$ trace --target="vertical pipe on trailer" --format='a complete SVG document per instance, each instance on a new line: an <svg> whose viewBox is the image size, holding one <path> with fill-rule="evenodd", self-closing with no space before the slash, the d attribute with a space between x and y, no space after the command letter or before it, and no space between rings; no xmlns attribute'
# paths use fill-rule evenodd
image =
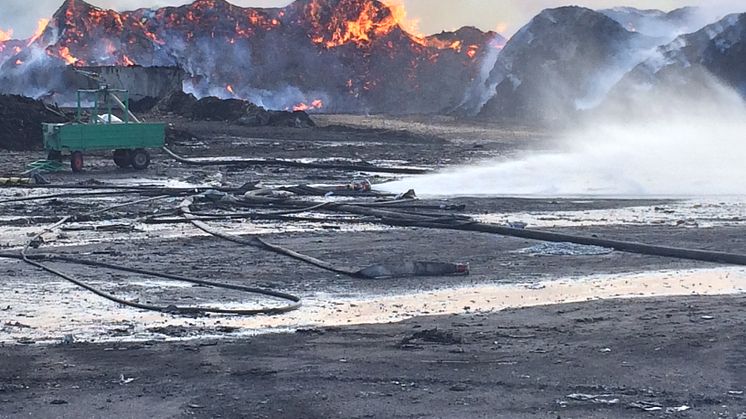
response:
<svg viewBox="0 0 746 419"><path fill-rule="evenodd" d="M94 115L92 115L92 120L94 124L98 124L98 119L97 115L99 114L99 109L101 92L99 91L95 93L94 106L93 112L94 110Z"/></svg>
<svg viewBox="0 0 746 419"><path fill-rule="evenodd" d="M126 113L127 113L132 120L136 123L141 123L141 122L129 109L116 95L112 94L112 98L117 105Z"/></svg>
<svg viewBox="0 0 746 419"><path fill-rule="evenodd" d="M107 89L106 98L106 100L108 124L111 125L112 121L112 102L110 98L110 94Z"/></svg>
<svg viewBox="0 0 746 419"><path fill-rule="evenodd" d="M127 110L124 112L124 116L125 124L129 124L129 91L125 91L124 96L124 103L126 107Z"/></svg>
<svg viewBox="0 0 746 419"><path fill-rule="evenodd" d="M82 118L81 111L81 92L79 91L77 91L77 103L76 118L78 123L81 123L81 116Z"/></svg>

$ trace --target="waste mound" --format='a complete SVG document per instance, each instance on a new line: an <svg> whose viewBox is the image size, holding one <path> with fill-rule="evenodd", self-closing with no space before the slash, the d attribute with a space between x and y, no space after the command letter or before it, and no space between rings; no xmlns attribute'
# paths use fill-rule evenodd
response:
<svg viewBox="0 0 746 419"><path fill-rule="evenodd" d="M0 149L21 151L42 149L43 143L42 123L46 122L53 123L66 122L67 118L59 111L49 107L40 101L18 95L0 95Z"/></svg>

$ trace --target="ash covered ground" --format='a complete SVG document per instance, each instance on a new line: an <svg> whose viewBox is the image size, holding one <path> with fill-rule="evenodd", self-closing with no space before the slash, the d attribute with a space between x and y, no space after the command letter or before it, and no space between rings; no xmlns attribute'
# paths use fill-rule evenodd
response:
<svg viewBox="0 0 746 419"><path fill-rule="evenodd" d="M0 193L0 357L0 417L344 417L553 418L691 417L746 418L745 268L620 252L606 248L542 242L431 226L474 226L474 222L715 252L746 254L743 132L746 128L743 39L746 16L741 7L684 8L672 11L563 7L542 11L509 39L471 27L426 37L407 30L402 8L372 0L299 0L282 9L240 8L223 1L199 0L190 5L123 12L102 9L78 0L67 0L31 39L0 41L0 91L34 97L0 96L0 149L0 178L21 173L26 163L43 157L39 122L71 121L74 90L105 85L130 89L131 109L146 120L169 122L167 146L183 156L290 160L337 169L281 164L185 165L158 151L148 171L117 169L108 154L85 154L85 172L48 174L52 187L5 186ZM280 315L174 314L177 306L207 306L226 309L280 308L285 301L236 291L240 285L288 293L301 298L302 307ZM28 255L55 254L43 263L100 290L142 305L159 305L165 310L147 311L111 302L15 258L29 242ZM361 279L358 270L374 265L400 266L401 262L443 262L441 275ZM228 284L235 289L217 288L129 271L63 263L61 256ZM224 240L187 221L186 206L213 229L250 241L253 246ZM392 198L412 187L421 199L396 202L398 215L381 215ZM374 166L438 171L433 175L394 175L374 171ZM268 243L322 260L313 265L280 254ZM38 236L45 228L75 213L81 215ZM361 212L340 214L343 203ZM412 211L429 221L414 223ZM367 180L377 194L364 192Z"/></svg>
<svg viewBox="0 0 746 419"><path fill-rule="evenodd" d="M270 242L345 266L359 267L403 259L469 263L472 275L366 280L336 275L275 254L211 237L185 223L153 225L143 221L155 212L175 209L180 198L141 204L75 223L46 236L39 250L217 281L279 290L302 296L304 307L287 315L244 318L217 315L192 317L154 314L110 303L18 261L0 259L5 287L1 290L0 416L5 417L424 417L742 417L746 412L746 336L743 332L746 270L720 265L567 246L549 246L533 241L477 233L330 221L218 221L211 223L234 234L259 234ZM233 156L355 162L441 168L493 158L514 158L532 150L552 150L551 133L540 129L459 122L443 117L393 118L319 114L315 128L249 127L171 117L170 148L186 156ZM689 197L684 199L512 198L421 198L418 205L465 207L454 211L499 224L521 221L539 229L681 247L745 253L743 198ZM238 186L259 181L266 187L305 184L344 184L363 177L378 185L393 180L393 175L332 170L246 166L188 167L160 153L146 172L117 169L108 155L87 156L84 174L58 173L47 176L54 184L133 184ZM230 291L173 283L137 275L54 263L55 267L111 292L143 302L170 304L272 305L272 300L247 298ZM0 245L15 252L36 233L69 213L86 212L134 199L130 195L67 197L2 205ZM0 166L13 173L39 157L39 152L7 152ZM2 188L3 199L67 191ZM335 201L355 198L331 196L304 199Z"/></svg>

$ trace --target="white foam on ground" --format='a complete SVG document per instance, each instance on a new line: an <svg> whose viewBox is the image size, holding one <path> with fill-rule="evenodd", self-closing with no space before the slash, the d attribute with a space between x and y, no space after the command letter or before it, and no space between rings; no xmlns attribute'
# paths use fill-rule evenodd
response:
<svg viewBox="0 0 746 419"><path fill-rule="evenodd" d="M219 336L228 337L292 330L298 328L383 323L403 320L422 315L442 315L497 311L501 309L588 301L597 299L739 294L746 292L746 268L719 268L698 270L649 272L645 273L566 278L538 283L509 285L487 284L422 292L413 291L380 295L361 294L352 296L329 293L305 294L302 309L284 315L247 317L213 316L206 318L187 318L125 308L96 297L68 283L56 281L31 284L21 279L18 283L0 290L0 301L12 301L9 309L0 312L0 326L4 325L0 343L14 344L21 339L30 339L39 342L57 342L68 334L74 335L77 340L99 342L144 340L176 340L146 330L153 327L174 326L212 329L222 326L239 328L238 333ZM131 334L120 338L108 332L123 328L131 329ZM146 288L160 283L137 282ZM240 303L216 304L225 307L236 307ZM260 302L250 299L247 303L255 308ZM208 332L198 337L214 336ZM24 326L12 326L17 321Z"/></svg>
<svg viewBox="0 0 746 419"><path fill-rule="evenodd" d="M746 196L740 197L704 198L683 200L652 206L635 206L605 209L565 211L544 211L476 214L472 217L481 222L504 225L513 222L522 222L527 224L529 228L573 227L586 226L617 225L662 225L695 228L706 228L728 226L746 226Z"/></svg>

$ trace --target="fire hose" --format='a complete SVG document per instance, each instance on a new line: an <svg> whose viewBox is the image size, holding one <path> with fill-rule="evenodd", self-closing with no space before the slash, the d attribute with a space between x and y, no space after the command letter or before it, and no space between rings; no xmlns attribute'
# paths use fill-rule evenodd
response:
<svg viewBox="0 0 746 419"><path fill-rule="evenodd" d="M292 160L266 159L221 159L217 158L201 159L186 158L177 154L166 147L162 147L163 151L182 164L201 166L230 165L273 166L312 169L343 170L385 173L396 174L425 174L433 172L428 169L400 167L382 167L366 163L352 164L318 163L309 163Z"/></svg>
<svg viewBox="0 0 746 419"><path fill-rule="evenodd" d="M216 237L229 241L262 249L286 256L331 272L359 279L379 279L385 277L404 277L441 275L468 275L469 271L468 265L436 262L404 261L394 264L375 264L359 270L336 266L328 262L279 246L269 243L256 236L247 239L226 233L211 227L193 214L190 207L194 204L193 197L189 197L180 204L180 211L184 218L201 230ZM309 207L305 207L289 211L275 212L269 215L282 216L289 214L319 210L332 206L332 203L319 203ZM247 218L251 218L251 214L241 214Z"/></svg>
<svg viewBox="0 0 746 419"><path fill-rule="evenodd" d="M325 208L348 213L376 217L379 223L402 227L419 227L478 232L540 241L555 242L604 247L623 252L688 260L738 265L746 265L746 255L724 252L682 248L592 237L566 234L528 229L521 229L478 222L458 216L437 217L398 212L377 208L346 204L333 203ZM253 198L243 198L244 203L249 205L256 204L265 205L271 203L277 206L283 206L291 208L298 208L309 204L305 201L269 198Z"/></svg>
<svg viewBox="0 0 746 419"><path fill-rule="evenodd" d="M247 315L285 313L301 307L300 298L286 293L243 286L226 284L116 265L77 258L46 254L28 255L28 250L44 233L53 231L70 221L89 217L116 209L142 203L178 196L187 191L179 190L175 192L167 188L162 190L171 193L125 203L86 213L66 216L37 234L27 242L20 254L0 253L0 258L18 259L66 280L101 297L116 303L135 308L174 314L204 314L209 313ZM92 286L65 273L41 263L41 261L56 261L134 273L167 279L263 295L291 301L292 304L275 308L247 309L227 309L204 307L161 306L136 302L123 299ZM258 237L246 239L223 233L216 229L210 227L192 214L190 207L193 203L193 197L189 196L183 201L179 209L184 218L200 229L214 236L237 243L256 247L293 258L326 270L356 278L374 279L380 277L381 272L391 272L385 265L376 265L356 271L350 269L337 267L330 263L267 242ZM425 266L410 262L408 267L421 268L424 274L435 265L435 269L442 269L452 274L468 274L468 267L448 264L435 264ZM282 216L323 209L331 204L320 203L311 206L285 211L281 211L265 215ZM110 195L109 191L71 194L66 196L89 196ZM31 197L21 200L57 198L60 194ZM147 190L126 190L131 193L154 192L157 188L144 188ZM387 201L393 205L398 201ZM17 202L15 199L6 202Z"/></svg>
<svg viewBox="0 0 746 419"><path fill-rule="evenodd" d="M29 264L66 280L103 298L122 305L145 310L177 314L205 314L209 313L242 315L277 314L285 313L300 308L301 302L299 297L289 294L275 291L237 285L226 284L145 270L76 258L51 255L27 255L28 250L44 233L49 232L72 220L86 216L90 216L137 204L171 197L171 195L162 195L138 200L79 215L67 215L29 240L19 254L7 253L0 253L0 258L8 258L21 260ZM126 300L92 286L65 273L39 262L41 260L60 261L66 263L99 267L108 269L145 275L166 279L267 296L290 301L287 305L279 307L252 309L228 309L209 307L183 306L170 305L166 306L142 303Z"/></svg>
<svg viewBox="0 0 746 419"><path fill-rule="evenodd" d="M180 204L180 210L185 219L189 220L195 227L209 234L235 243L242 244L263 249L287 256L318 267L332 272L355 277L359 275L355 272L348 269L336 267L329 263L297 252L278 246L269 243L256 236L246 239L236 236L224 233L216 229L212 228L205 223L197 219L191 212L190 207L193 203L193 198L187 198ZM309 207L303 208L293 212L304 212L322 208L328 204L323 203Z"/></svg>
<svg viewBox="0 0 746 419"><path fill-rule="evenodd" d="M18 259L58 276L113 302L136 308L178 314L226 313L243 315L284 313L300 308L300 299L292 295L274 291L219 283L75 258L52 255L28 255L27 250L43 233L57 228L69 221L140 203L178 196L172 193L134 201L83 214L66 216L31 239L19 254L0 253L0 258ZM249 218L265 215L270 218L311 211L330 211L365 216L367 222L403 227L418 227L478 232L542 241L571 243L604 247L623 252L726 264L746 265L746 255L723 252L681 248L550 232L507 227L477 222L467 216L439 214L397 210L396 205L405 204L412 200L388 201L373 203L341 203L327 202L317 203L299 200L244 196L230 201L237 206L287 208L288 210L264 214L231 212L218 214L193 213L190 208L194 202L194 194L183 200L178 210L184 219L203 231L220 238L278 253L333 272L359 278L369 277L365 272L336 267L330 263L271 244L257 237L246 239L224 233L205 224L204 219ZM128 301L100 290L38 261L55 261L97 267L258 294L288 300L293 304L275 308L247 309L227 309L200 307L159 306ZM148 188L147 194L160 189Z"/></svg>

